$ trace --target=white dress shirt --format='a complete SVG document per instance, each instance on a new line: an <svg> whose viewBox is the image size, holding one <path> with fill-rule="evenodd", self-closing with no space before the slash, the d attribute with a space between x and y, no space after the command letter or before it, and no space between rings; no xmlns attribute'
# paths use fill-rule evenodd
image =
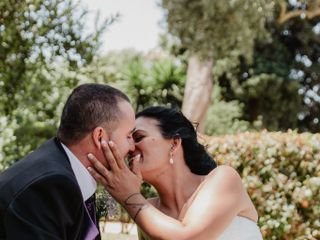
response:
<svg viewBox="0 0 320 240"><path fill-rule="evenodd" d="M62 143L61 143L70 161L71 166L74 173L77 181L80 187L81 192L84 200L85 201L89 198L95 193L97 188L97 184L95 180L88 171L85 167L75 155Z"/></svg>

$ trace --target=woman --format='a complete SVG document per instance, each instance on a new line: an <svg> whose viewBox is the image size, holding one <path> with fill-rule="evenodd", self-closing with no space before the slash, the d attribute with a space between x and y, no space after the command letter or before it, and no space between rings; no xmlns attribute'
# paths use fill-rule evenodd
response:
<svg viewBox="0 0 320 240"><path fill-rule="evenodd" d="M221 166L217 167L202 145L198 143L196 132L191 122L179 111L162 107L149 107L136 115L136 128L132 135L135 142L134 160L131 165L133 173L128 170L123 161L118 157L116 146L111 142L108 146L104 143L106 159L109 163L109 169L104 168L92 155L91 160L96 170L88 169L92 174L127 210L141 229L139 233L139 239L210 239L229 240L233 239L244 240L263 239L256 223L258 218L255 208L247 193L237 172L229 166ZM138 193L140 184L139 180L140 172L143 180L154 186L160 197L146 200Z"/></svg>

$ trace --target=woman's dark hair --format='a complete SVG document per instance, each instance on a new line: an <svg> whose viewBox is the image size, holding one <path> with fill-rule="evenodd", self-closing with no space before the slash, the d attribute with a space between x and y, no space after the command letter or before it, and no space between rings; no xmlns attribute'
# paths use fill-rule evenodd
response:
<svg viewBox="0 0 320 240"><path fill-rule="evenodd" d="M182 146L185 160L187 165L194 174L202 175L206 175L217 166L215 162L211 156L207 153L204 146L198 142L197 135L196 131L192 123L183 115L181 111L171 108L158 106L156 107L149 107L138 113L137 112L136 118L143 117L151 118L156 120L159 122L158 126L164 138L171 139L177 137L181 138L182 142Z"/></svg>

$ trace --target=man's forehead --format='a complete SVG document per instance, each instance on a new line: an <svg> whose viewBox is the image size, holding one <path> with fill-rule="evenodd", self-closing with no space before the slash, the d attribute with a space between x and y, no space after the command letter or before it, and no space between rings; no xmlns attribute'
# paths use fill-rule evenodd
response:
<svg viewBox="0 0 320 240"><path fill-rule="evenodd" d="M118 103L118 107L121 112L129 114L133 114L134 116L134 111L132 106L131 103L128 102L124 100L123 100L119 102Z"/></svg>
<svg viewBox="0 0 320 240"><path fill-rule="evenodd" d="M134 115L134 110L131 104L132 103L130 103L126 101L122 101L118 103L118 107L120 111L123 111L125 113L133 113Z"/></svg>

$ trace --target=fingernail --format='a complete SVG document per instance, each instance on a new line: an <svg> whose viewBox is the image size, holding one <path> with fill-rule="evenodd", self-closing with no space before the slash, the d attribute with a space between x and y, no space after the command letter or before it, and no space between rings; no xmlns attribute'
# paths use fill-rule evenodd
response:
<svg viewBox="0 0 320 240"><path fill-rule="evenodd" d="M109 146L113 147L114 145L115 144L111 141L109 141Z"/></svg>
<svg viewBox="0 0 320 240"><path fill-rule="evenodd" d="M104 148L107 144L105 140L102 140L101 143L103 147L104 145Z"/></svg>
<svg viewBox="0 0 320 240"><path fill-rule="evenodd" d="M93 168L89 167L86 169L91 172L93 170L91 169Z"/></svg>
<svg viewBox="0 0 320 240"><path fill-rule="evenodd" d="M93 160L93 156L90 152L87 156L90 160Z"/></svg>
<svg viewBox="0 0 320 240"><path fill-rule="evenodd" d="M140 154L138 154L134 157L137 159L141 158L140 157Z"/></svg>

